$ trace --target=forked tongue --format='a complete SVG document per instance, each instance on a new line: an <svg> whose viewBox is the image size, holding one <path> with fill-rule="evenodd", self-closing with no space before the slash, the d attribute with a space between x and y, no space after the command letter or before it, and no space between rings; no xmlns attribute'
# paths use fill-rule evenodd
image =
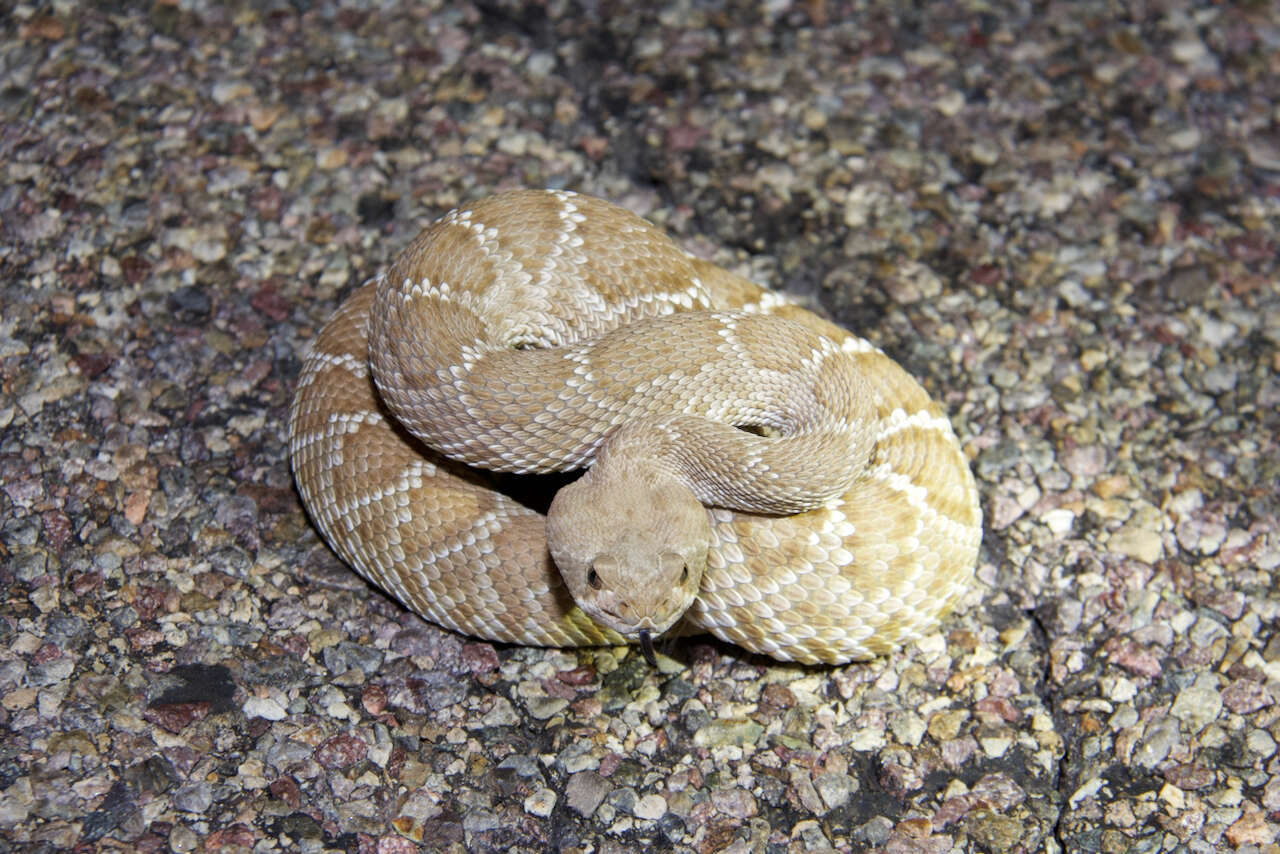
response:
<svg viewBox="0 0 1280 854"><path fill-rule="evenodd" d="M639 634L639 639L642 652L649 665L653 667L657 667L657 661L651 635L648 630L641 630Z"/></svg>

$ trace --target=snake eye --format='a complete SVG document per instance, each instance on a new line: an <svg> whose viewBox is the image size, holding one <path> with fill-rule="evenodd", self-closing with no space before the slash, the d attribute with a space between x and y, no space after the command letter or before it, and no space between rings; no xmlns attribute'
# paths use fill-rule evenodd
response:
<svg viewBox="0 0 1280 854"><path fill-rule="evenodd" d="M597 591L601 590L606 586L601 574L610 574L611 579L617 571L619 561L614 555L606 553L597 556L592 562L586 576L587 583L590 588Z"/></svg>
<svg viewBox="0 0 1280 854"><path fill-rule="evenodd" d="M682 569L679 583L683 586L687 581L689 577L689 571L688 564L686 563L682 565Z"/></svg>

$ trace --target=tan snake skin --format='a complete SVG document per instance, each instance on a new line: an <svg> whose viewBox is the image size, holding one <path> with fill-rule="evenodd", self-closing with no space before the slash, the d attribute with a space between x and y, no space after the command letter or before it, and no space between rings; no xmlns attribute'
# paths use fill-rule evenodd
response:
<svg viewBox="0 0 1280 854"><path fill-rule="evenodd" d="M304 363L289 421L292 460L303 502L328 543L359 572L434 623L480 638L529 645L570 646L633 642L641 632L704 631L777 659L834 663L878 655L930 631L972 579L981 532L981 513L969 465L944 414L913 379L872 345L763 288L685 252L649 223L605 201L556 190L496 195L446 215L422 233L385 273L356 290L321 331ZM547 517L500 491L486 469L519 473L583 469L589 474L559 492Z"/></svg>

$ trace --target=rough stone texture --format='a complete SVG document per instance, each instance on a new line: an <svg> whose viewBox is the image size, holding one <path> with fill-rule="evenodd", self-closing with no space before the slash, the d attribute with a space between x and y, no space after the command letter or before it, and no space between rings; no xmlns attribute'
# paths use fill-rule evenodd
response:
<svg viewBox="0 0 1280 854"><path fill-rule="evenodd" d="M1280 817L1280 534L1276 533L1280 386L1280 27L1269 3L854 4L827 0L649 5L624 3L213 4L21 4L0 19L0 590L0 849L178 851L1276 851ZM618 200L667 227L695 251L813 301L903 362L949 409L974 463L989 520L978 584L943 632L885 659L837 669L787 667L695 639L672 642L656 670L627 650L496 649L433 629L361 583L320 546L291 487L282 429L300 352L343 294L387 263L424 223L462 200L514 186L571 187Z"/></svg>

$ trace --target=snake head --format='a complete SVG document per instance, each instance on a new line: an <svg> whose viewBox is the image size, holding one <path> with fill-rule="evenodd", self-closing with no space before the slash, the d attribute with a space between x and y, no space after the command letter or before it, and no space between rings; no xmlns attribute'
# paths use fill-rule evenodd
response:
<svg viewBox="0 0 1280 854"><path fill-rule="evenodd" d="M551 553L576 603L592 619L634 641L664 632L679 620L699 592L712 530L708 512L678 475L652 463L612 461L607 466L599 463L581 478L559 490L548 512L548 540Z"/></svg>

